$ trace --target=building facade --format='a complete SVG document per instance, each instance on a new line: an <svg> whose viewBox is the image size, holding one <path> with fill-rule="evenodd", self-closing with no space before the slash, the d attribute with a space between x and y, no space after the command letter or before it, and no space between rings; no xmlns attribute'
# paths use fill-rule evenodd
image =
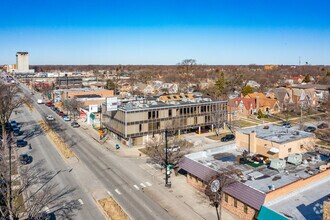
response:
<svg viewBox="0 0 330 220"><path fill-rule="evenodd" d="M182 132L192 129L211 129L221 123L221 128L227 121L227 101L213 101L208 98L194 97L190 95L182 95L173 95L151 100L139 100L120 104L117 111L107 112L103 114L102 122L109 130L112 133L119 138L127 140L129 145L140 145L147 142L149 137L162 133L167 129L168 130L177 131L179 135Z"/></svg>
<svg viewBox="0 0 330 220"><path fill-rule="evenodd" d="M29 71L29 56L28 52L17 52L16 55L16 62L17 72L22 73L28 73Z"/></svg>

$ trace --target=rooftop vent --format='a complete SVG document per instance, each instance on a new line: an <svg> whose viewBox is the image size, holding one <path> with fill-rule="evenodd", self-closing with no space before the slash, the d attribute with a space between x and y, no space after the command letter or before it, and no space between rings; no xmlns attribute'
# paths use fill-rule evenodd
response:
<svg viewBox="0 0 330 220"><path fill-rule="evenodd" d="M302 163L302 155L300 154L292 154L288 156L287 162L291 164L298 165Z"/></svg>
<svg viewBox="0 0 330 220"><path fill-rule="evenodd" d="M271 159L270 168L277 170L281 170L285 169L286 165L286 161L283 159L273 159L272 161Z"/></svg>

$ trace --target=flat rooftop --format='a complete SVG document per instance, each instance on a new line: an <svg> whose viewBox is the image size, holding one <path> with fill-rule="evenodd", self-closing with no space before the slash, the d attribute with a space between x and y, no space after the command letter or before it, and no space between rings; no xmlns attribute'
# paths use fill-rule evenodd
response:
<svg viewBox="0 0 330 220"><path fill-rule="evenodd" d="M315 182L309 186L296 191L278 199L272 201L264 205L265 206L279 213L292 217L292 219L309 219L322 220L322 216L321 207L323 206L323 202L330 198L330 176L320 181Z"/></svg>
<svg viewBox="0 0 330 220"><path fill-rule="evenodd" d="M225 103L228 102L223 100L221 101L218 100L216 101L209 98L196 97L194 98L184 98L180 101L176 100L162 101L158 101L158 99L154 97L150 97L152 98L143 98L125 103L120 103L118 109L125 111L136 111L146 109L168 108L182 106L196 106L201 104L214 103Z"/></svg>
<svg viewBox="0 0 330 220"><path fill-rule="evenodd" d="M252 132L256 132L256 137L262 139L270 141L277 143L284 143L294 141L305 138L316 136L312 133L303 131L291 128L285 128L281 126L275 125L269 124L271 125L264 125L248 128L243 129L239 129L238 132L245 134L251 134Z"/></svg>
<svg viewBox="0 0 330 220"><path fill-rule="evenodd" d="M186 155L186 157L196 162L205 167L217 172L225 168L232 167L241 171L238 180L242 183L252 188L265 193L272 191L275 188L279 188L303 178L307 178L319 172L320 165L326 164L329 160L329 156L320 155L316 153L306 153L302 155L303 162L305 160L307 161L299 165L295 165L287 163L285 169L280 171L270 168L266 165L262 164L258 166L254 166L250 164L239 164L237 156L241 156L244 150L236 147L235 144L231 144Z"/></svg>

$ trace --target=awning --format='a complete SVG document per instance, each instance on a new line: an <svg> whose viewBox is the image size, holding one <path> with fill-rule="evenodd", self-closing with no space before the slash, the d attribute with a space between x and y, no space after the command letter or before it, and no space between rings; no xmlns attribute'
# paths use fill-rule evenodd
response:
<svg viewBox="0 0 330 220"><path fill-rule="evenodd" d="M279 149L274 147L272 147L269 151L273 153L279 153Z"/></svg>

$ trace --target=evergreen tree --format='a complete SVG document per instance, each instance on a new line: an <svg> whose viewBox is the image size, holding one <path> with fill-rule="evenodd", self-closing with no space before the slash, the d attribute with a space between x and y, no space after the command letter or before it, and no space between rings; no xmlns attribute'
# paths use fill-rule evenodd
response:
<svg viewBox="0 0 330 220"><path fill-rule="evenodd" d="M225 73L221 72L220 76L217 80L214 87L215 93L217 97L221 97L219 96L223 95L225 88L225 83L226 85L224 74Z"/></svg>
<svg viewBox="0 0 330 220"><path fill-rule="evenodd" d="M243 96L245 96L250 93L253 93L254 91L252 87L248 85L244 87L243 86L242 92Z"/></svg>

